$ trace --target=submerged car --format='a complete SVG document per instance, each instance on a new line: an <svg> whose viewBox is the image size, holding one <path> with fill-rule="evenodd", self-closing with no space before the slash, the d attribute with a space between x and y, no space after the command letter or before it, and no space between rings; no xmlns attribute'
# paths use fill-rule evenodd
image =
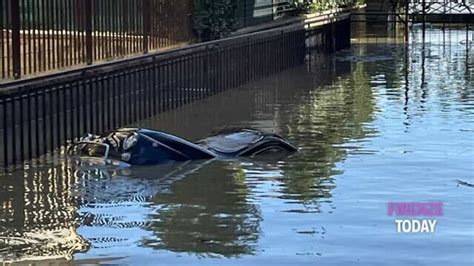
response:
<svg viewBox="0 0 474 266"><path fill-rule="evenodd" d="M169 162L219 158L229 158L274 155L285 155L297 151L297 148L280 136L251 129L229 129L218 132L196 143L191 142L173 135L160 131L138 128L121 128L104 135L95 135L89 134L70 146L67 153L71 156L90 159L94 161L109 164L142 165L151 165Z"/></svg>

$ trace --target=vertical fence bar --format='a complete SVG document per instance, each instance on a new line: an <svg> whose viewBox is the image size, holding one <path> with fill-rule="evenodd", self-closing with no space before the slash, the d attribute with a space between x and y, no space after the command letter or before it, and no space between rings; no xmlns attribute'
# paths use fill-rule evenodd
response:
<svg viewBox="0 0 474 266"><path fill-rule="evenodd" d="M106 32L106 40L107 46L106 44L107 50L107 58L110 58L115 56L114 49L113 40L111 36L113 30L111 26L111 17L112 19L111 12L111 4L114 2L105 0L104 3L104 16L103 18L105 27L104 31Z"/></svg>
<svg viewBox="0 0 474 266"><path fill-rule="evenodd" d="M128 4L128 0L122 0L120 5L121 9L119 11L121 15L121 37L123 41L124 53L124 54L128 54L129 52L129 43L127 37L127 30L128 24L127 17L127 13L128 7L127 9Z"/></svg>
<svg viewBox="0 0 474 266"><path fill-rule="evenodd" d="M58 88L56 88L54 92L55 99L55 103L56 123L56 131L55 131L57 136L56 139L56 145L59 147L61 144L63 140L61 138L61 119L60 98L60 89Z"/></svg>
<svg viewBox="0 0 474 266"><path fill-rule="evenodd" d="M125 74L124 72L120 72L117 80L118 82L118 86L117 103L118 113L117 122L118 126L122 126L125 125L126 119L125 104L125 99L124 101L125 95L125 89L126 85L125 80Z"/></svg>
<svg viewBox="0 0 474 266"><path fill-rule="evenodd" d="M137 41L137 37L139 32L138 29L139 26L138 21L138 16L136 16L138 8L138 2L135 0L133 0L131 6L130 4L131 9L129 11L129 16L131 19L131 24L129 24L130 28L130 32L131 40L133 46L132 50L132 54L137 53L140 49L141 43Z"/></svg>
<svg viewBox="0 0 474 266"><path fill-rule="evenodd" d="M58 139L61 137L59 135L55 136L54 132L55 132L54 128L55 124L54 114L55 112L54 107L57 102L54 102L54 98L53 89L50 89L48 95L48 99L49 111L48 109L49 115L49 127L50 133L49 131L50 149L52 151L54 151L55 145L55 138Z"/></svg>
<svg viewBox="0 0 474 266"><path fill-rule="evenodd" d="M38 13L39 15L39 2L36 0L33 3L31 12L32 26L31 30L33 31L32 35L33 41L33 65L33 70L31 70L35 73L39 71L40 71L41 63L42 60L40 56L39 44L38 43L40 38L37 35L37 31L40 27L39 18Z"/></svg>
<svg viewBox="0 0 474 266"><path fill-rule="evenodd" d="M5 46L4 42L8 44L8 38L5 42L4 32L4 28L7 28L6 25L4 27L4 13L6 9L6 7L3 2L4 2L4 0L0 0L0 76L3 80L4 79L8 76L8 72L7 63L5 59L6 57L7 59L7 55L4 48Z"/></svg>
<svg viewBox="0 0 474 266"><path fill-rule="evenodd" d="M40 153L40 148L39 125L39 92L35 92L34 95L34 104L35 122L35 153L36 157L39 157Z"/></svg>
<svg viewBox="0 0 474 266"><path fill-rule="evenodd" d="M64 32L65 26L65 16L64 16L66 11L64 7L64 4L65 0L62 0L58 1L56 6L57 14L55 34L56 36L56 42L58 43L57 47L58 53L58 60L57 67L64 67L65 65L66 56L65 54L67 47L67 45L65 45L65 41L67 41L67 39L65 39L65 30Z"/></svg>
<svg viewBox="0 0 474 266"><path fill-rule="evenodd" d="M59 46L59 44L57 44L57 36L56 27L55 23L58 21L57 14L58 16L57 9L57 1L59 0L49 0L51 7L49 15L51 20L50 21L49 29L51 33L50 37L52 46L50 53L52 54L52 62L51 69L54 69L58 67L58 63L57 65L59 59L57 46Z"/></svg>
<svg viewBox="0 0 474 266"><path fill-rule="evenodd" d="M165 102L164 98L165 90L166 70L165 65L162 61L158 66L159 69L158 74L158 87L159 85L158 92L158 101L157 112L163 112L165 109Z"/></svg>
<svg viewBox="0 0 474 266"><path fill-rule="evenodd" d="M62 100L61 99L62 109L62 128L61 126L63 133L63 141L65 144L68 138L68 119L67 115L68 111L67 102L68 104L67 95L67 86L62 86L58 88L61 92Z"/></svg>
<svg viewBox="0 0 474 266"><path fill-rule="evenodd" d="M2 112L3 114L2 121L3 127L2 125L3 133L2 131L3 135L3 163L4 167L7 167L8 165L8 130L7 111L7 100L5 99L3 99L1 103L2 103Z"/></svg>
<svg viewBox="0 0 474 266"><path fill-rule="evenodd" d="M425 42L426 20L426 0L422 0L422 39L423 43Z"/></svg>
<svg viewBox="0 0 474 266"><path fill-rule="evenodd" d="M76 92L78 85L77 81L75 81L68 87L69 89L69 100L70 116L68 120L70 126L70 130L71 134L70 135L70 139L72 139L76 138L78 133L76 125L76 115L77 117L79 113L78 106L78 98Z"/></svg>
<svg viewBox="0 0 474 266"><path fill-rule="evenodd" d="M111 95L111 99L109 99L109 101L111 100L111 105L110 107L111 109L109 117L110 122L109 127L112 128L116 128L117 126L117 117L118 111L116 108L116 103L118 92L119 83L118 85L119 74L118 76L117 74L112 77L111 82L112 86L113 87L109 88Z"/></svg>
<svg viewBox="0 0 474 266"><path fill-rule="evenodd" d="M191 79L188 81L188 85L189 89L192 94L191 99L191 101L193 101L197 100L197 92L199 88L199 85L196 73L198 66L198 60L199 52L198 54L194 53L191 57L191 63L190 70L189 74L191 75Z"/></svg>
<svg viewBox="0 0 474 266"><path fill-rule="evenodd" d="M138 101L139 112L138 121L142 120L145 116L146 102L145 96L146 88L145 72L145 68L141 67L137 69L137 79L138 77L137 83L135 83L136 88L139 96Z"/></svg>
<svg viewBox="0 0 474 266"><path fill-rule="evenodd" d="M113 88L111 85L111 78L112 80L113 76L108 76L105 81L105 99L106 103L103 103L105 107L106 112L105 117L106 115L106 121L105 126L106 130L110 130L111 128L112 114L114 113L112 109L111 111L111 103L113 100L113 94L110 92L114 89Z"/></svg>
<svg viewBox="0 0 474 266"><path fill-rule="evenodd" d="M81 84L82 86L81 95L80 97L82 101L82 114L81 116L82 120L82 124L81 131L85 133L88 131L87 126L88 119L87 112L88 101L87 94L88 93L87 88L89 83L85 80L83 80Z"/></svg>
<svg viewBox="0 0 474 266"><path fill-rule="evenodd" d="M88 103L88 107L87 118L88 116L87 131L89 132L93 132L94 130L94 126L93 119L94 121L93 110L93 106L94 102L93 91L94 90L93 85L93 81L92 79L86 84L88 85L87 92L88 92L87 96Z"/></svg>
<svg viewBox="0 0 474 266"><path fill-rule="evenodd" d="M31 116L32 110L32 101L33 95L31 94L29 94L26 96L27 100L26 106L27 118L27 141L28 159L31 160L33 156L32 151L32 146L33 148L32 141L33 136L32 132L33 128L32 127L33 120L32 122L32 114Z"/></svg>
<svg viewBox="0 0 474 266"><path fill-rule="evenodd" d="M21 79L21 42L20 29L21 25L20 10L20 0L11 0L11 14L12 36L12 43L13 65L13 74L15 79Z"/></svg>
<svg viewBox="0 0 474 266"><path fill-rule="evenodd" d="M119 115L118 120L118 124L121 126L125 125L126 120L125 99L126 76L124 72L120 73L118 81L119 83L118 100L117 98L119 111L118 113Z"/></svg>
<svg viewBox="0 0 474 266"><path fill-rule="evenodd" d="M156 69L156 71L153 78L155 79L156 92L155 105L155 114L157 114L161 112L163 107L162 94L163 96L163 78L164 80L163 63L161 62L157 62L155 63Z"/></svg>
<svg viewBox="0 0 474 266"><path fill-rule="evenodd" d="M131 90L125 90L126 92L126 97L125 95L126 102L125 104L127 112L127 118L125 123L127 124L132 122L133 116L134 112L133 114L134 107L132 99L133 95L133 91ZM132 78L133 76L133 72L131 71L127 71L126 76L126 82L127 84L126 88L129 88L133 86L133 82Z"/></svg>
<svg viewBox="0 0 474 266"><path fill-rule="evenodd" d="M110 10L109 6L111 1L107 0L103 0L101 19L102 25L102 30L104 38L104 58L102 59L107 59L112 57L113 56L112 49L112 43L110 37L110 33L109 20Z"/></svg>
<svg viewBox="0 0 474 266"><path fill-rule="evenodd" d="M41 0L40 4L41 6L40 10L38 10L38 17L41 17L40 22L41 20L41 24L40 24L38 36L40 40L38 41L40 50L39 53L39 58L41 58L40 67L41 71L46 71L47 69L48 59L49 53L47 50L45 38L46 23L45 21L46 13L45 0Z"/></svg>
<svg viewBox="0 0 474 266"><path fill-rule="evenodd" d="M153 96L153 77L151 76L151 72L153 67L154 66L150 65L145 68L145 86L146 90L145 99L147 107L146 113L146 117L151 117L153 113L152 110L152 104L154 99Z"/></svg>
<svg viewBox="0 0 474 266"><path fill-rule="evenodd" d="M93 132L99 132L100 128L100 117L99 100L100 94L99 94L101 86L100 85L101 79L102 78L98 77L93 84L93 95L91 104L94 106L92 115L95 119L94 120L95 124L94 122Z"/></svg>
<svg viewBox="0 0 474 266"><path fill-rule="evenodd" d="M77 31L74 26L74 19L72 11L73 9L71 0L65 0L64 9L65 28L63 29L65 34L66 34L66 64L67 66L71 66L76 63L74 62L75 58L75 50L79 50L76 46L76 40L75 36L77 32Z"/></svg>
<svg viewBox="0 0 474 266"><path fill-rule="evenodd" d="M94 35L93 34L92 39L93 54L92 56L93 60L98 61L101 59L100 53L101 45L101 29L99 21L100 13L100 6L101 0L96 0L98 1L92 1L91 6L91 15L92 31Z"/></svg>
<svg viewBox="0 0 474 266"><path fill-rule="evenodd" d="M84 0L85 2L85 11L84 9L85 15L85 24L86 44L85 42L86 48L86 63L90 66L93 62L93 51L92 30L92 0Z"/></svg>
<svg viewBox="0 0 474 266"><path fill-rule="evenodd" d="M20 48L20 59L22 62L21 67L24 67L24 70L21 72L26 72L27 64L26 59L27 61L27 46L25 40L26 37L24 33L25 33L24 29L26 28L25 22L28 20L24 17L25 5L25 4L24 0L20 0L19 7L20 5L21 10L19 10L19 24L20 22L19 29L20 42L19 40L20 45L19 50ZM21 32L23 28L23 39ZM23 40L23 45L21 45L22 43L22 38Z"/></svg>
<svg viewBox="0 0 474 266"><path fill-rule="evenodd" d="M104 30L102 21L103 23L102 17L103 9L102 5L104 0L96 0L92 2L92 6L93 28L93 34L94 32L93 41L93 46L95 54L94 55L94 60L100 61L101 60L105 58L105 48L103 34Z"/></svg>
<svg viewBox="0 0 474 266"><path fill-rule="evenodd" d="M43 154L47 153L48 149L47 143L48 143L47 125L46 121L47 115L47 108L46 93L46 89L41 92L42 99L41 103L42 115L41 119L42 121L42 138L41 140L43 144Z"/></svg>
<svg viewBox="0 0 474 266"><path fill-rule="evenodd" d="M51 30L50 19L51 19L48 10L51 10L51 1L47 0L43 0L43 18L44 22L43 33L43 39L45 43L44 53L47 58L47 60L45 63L45 70L50 70L52 67L53 58L51 50L52 45L51 42L50 28Z"/></svg>
<svg viewBox="0 0 474 266"><path fill-rule="evenodd" d="M12 157L11 155L12 160L12 164L16 164L16 159L17 155L16 150L17 152L17 145L16 138L17 140L16 123L16 113L17 115L16 108L16 96L12 96L11 101L11 129L12 135L11 133L12 153Z"/></svg>
<svg viewBox="0 0 474 266"><path fill-rule="evenodd" d="M100 86L100 101L98 102L101 119L100 130L100 132L104 132L106 129L106 103L105 105L106 98L106 94L105 93L107 89L106 85L107 85L106 81L108 77L106 76L105 76L101 79Z"/></svg>
<svg viewBox="0 0 474 266"><path fill-rule="evenodd" d="M150 24L150 0L142 0L143 2L142 7L143 27L143 53L146 54L148 53L149 47Z"/></svg>
<svg viewBox="0 0 474 266"><path fill-rule="evenodd" d="M24 31L27 30L27 33L24 32L23 35L24 42L24 46L27 47L27 51L23 56L25 57L25 61L28 61L28 68L26 63L25 65L24 63L24 73L29 72L27 73L32 73L32 58L33 60L32 52L31 47L32 49L31 40L32 40L31 31L32 26L31 23L31 1L27 1L25 2L24 3L23 10L24 14L23 29ZM25 40L26 37L26 42Z"/></svg>
<svg viewBox="0 0 474 266"><path fill-rule="evenodd" d="M115 0L109 8L110 12L109 22L111 34L110 40L112 43L113 49L113 53L114 57L119 57L120 55L120 48L118 43L116 39L117 30L116 21L116 10L115 10L117 3L116 5L116 1Z"/></svg>
<svg viewBox="0 0 474 266"><path fill-rule="evenodd" d="M74 125L73 137L74 139L78 137L83 133L80 128L81 124L81 101L82 97L81 96L80 91L82 87L81 85L82 81L78 79L78 81L74 83L73 90L73 96L75 100L74 103L75 108L74 112L75 116L71 123L76 125Z"/></svg>
<svg viewBox="0 0 474 266"><path fill-rule="evenodd" d="M24 95L20 95L19 98L19 129L20 147L19 152L20 158L20 162L24 161L25 142L24 140L25 136L24 119L24 106L23 102L25 97Z"/></svg>
<svg viewBox="0 0 474 266"><path fill-rule="evenodd" d="M12 77L12 72L11 68L12 68L11 47L10 42L11 44L11 34L9 29L5 33L6 37L6 41L7 41L5 49L6 49L6 75L8 78ZM5 4L5 24L7 29L11 28L11 25L7 22L11 21L11 14L10 9L11 3L12 2L7 0Z"/></svg>
<svg viewBox="0 0 474 266"><path fill-rule="evenodd" d="M164 107L163 111L167 111L167 110L171 109L171 65L170 60L166 60L164 63L164 84L163 95Z"/></svg>
<svg viewBox="0 0 474 266"><path fill-rule="evenodd" d="M175 74L176 74L175 78L176 86L176 103L175 107L178 107L182 105L182 81L184 77L183 68L183 58L184 57L180 56L177 58L176 65Z"/></svg>
<svg viewBox="0 0 474 266"><path fill-rule="evenodd" d="M144 118L145 114L146 103L145 98L145 94L146 88L144 83L146 82L144 75L144 68L139 67L137 71L137 75L138 79L136 84L135 82L136 89L138 93L138 107L139 113L138 120L142 120Z"/></svg>

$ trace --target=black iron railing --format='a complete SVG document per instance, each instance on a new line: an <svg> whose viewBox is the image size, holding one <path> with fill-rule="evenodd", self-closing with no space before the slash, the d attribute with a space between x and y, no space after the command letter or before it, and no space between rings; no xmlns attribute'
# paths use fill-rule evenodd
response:
<svg viewBox="0 0 474 266"><path fill-rule="evenodd" d="M12 87L0 87L0 164L11 165L50 152L87 132L103 132L138 121L156 114L268 75L303 62L305 51L305 30L284 32L277 30L264 34L257 34L195 45L172 52L144 56L129 60L125 60L68 71L63 73L19 81Z"/></svg>
<svg viewBox="0 0 474 266"><path fill-rule="evenodd" d="M151 50L161 49L193 41L191 19L193 0L175 0L171 1L163 0L0 0L0 79L19 78L25 75L64 68L72 66L119 58L135 54L146 53Z"/></svg>

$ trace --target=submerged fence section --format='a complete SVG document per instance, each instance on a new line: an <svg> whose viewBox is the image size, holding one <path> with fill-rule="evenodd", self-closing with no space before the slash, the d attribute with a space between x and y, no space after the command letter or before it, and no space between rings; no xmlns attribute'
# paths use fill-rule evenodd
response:
<svg viewBox="0 0 474 266"><path fill-rule="evenodd" d="M119 58L189 42L193 40L192 25L193 0L31 0L0 0L0 79L18 78L24 75L54 70L72 66Z"/></svg>
<svg viewBox="0 0 474 266"><path fill-rule="evenodd" d="M156 114L268 75L302 63L305 56L305 29L294 29L286 31L281 29L192 46L171 52L153 55L146 55L136 59L79 69L56 75L51 75L48 79L42 78L42 82L32 81L23 81L11 88L3 88L0 92L0 146L1 147L0 164L9 165L47 153L88 132L102 132L132 123Z"/></svg>

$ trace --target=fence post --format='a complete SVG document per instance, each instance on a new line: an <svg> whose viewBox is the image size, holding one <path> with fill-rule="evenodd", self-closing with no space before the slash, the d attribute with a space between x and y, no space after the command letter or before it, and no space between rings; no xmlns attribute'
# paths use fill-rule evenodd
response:
<svg viewBox="0 0 474 266"><path fill-rule="evenodd" d="M243 3L243 27L247 27L247 0L244 0Z"/></svg>
<svg viewBox="0 0 474 266"><path fill-rule="evenodd" d="M144 54L147 54L148 52L148 46L150 31L150 4L149 0L143 0L143 6L142 4L143 12L143 50Z"/></svg>
<svg viewBox="0 0 474 266"><path fill-rule="evenodd" d="M19 0L11 0L11 6L12 40L12 49L13 69L14 79L21 79L21 45L20 26L21 28L20 19L20 9Z"/></svg>
<svg viewBox="0 0 474 266"><path fill-rule="evenodd" d="M409 7L409 0L405 0L405 32L405 43L408 43L409 39Z"/></svg>
<svg viewBox="0 0 474 266"><path fill-rule="evenodd" d="M422 0L422 21L423 19L422 24L422 37L423 43L425 42L425 38L426 24L426 0Z"/></svg>
<svg viewBox="0 0 474 266"><path fill-rule="evenodd" d="M85 21L86 41L86 61L89 66L93 63L93 50L92 29L92 0L85 0Z"/></svg>

